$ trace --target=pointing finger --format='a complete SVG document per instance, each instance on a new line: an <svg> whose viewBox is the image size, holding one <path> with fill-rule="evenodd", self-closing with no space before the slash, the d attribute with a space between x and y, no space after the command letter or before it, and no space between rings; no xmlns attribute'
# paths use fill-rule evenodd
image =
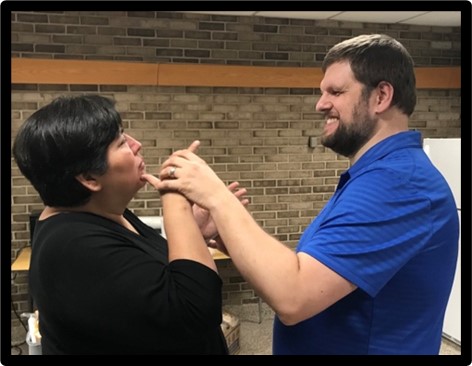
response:
<svg viewBox="0 0 472 366"><path fill-rule="evenodd" d="M189 145L188 150L192 152L192 153L196 153L200 145L200 141L196 140L194 141Z"/></svg>
<svg viewBox="0 0 472 366"><path fill-rule="evenodd" d="M150 174L146 174L148 173L141 175L141 179L146 181L156 188L157 188L157 186L160 181L158 178Z"/></svg>

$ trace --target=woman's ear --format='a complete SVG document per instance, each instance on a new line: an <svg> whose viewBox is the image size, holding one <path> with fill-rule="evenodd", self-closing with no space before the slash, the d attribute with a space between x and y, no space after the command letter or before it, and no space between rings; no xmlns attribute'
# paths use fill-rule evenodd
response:
<svg viewBox="0 0 472 366"><path fill-rule="evenodd" d="M75 178L84 186L88 189L93 192L96 192L101 190L101 185L98 180L94 178L91 174L87 173L78 174Z"/></svg>

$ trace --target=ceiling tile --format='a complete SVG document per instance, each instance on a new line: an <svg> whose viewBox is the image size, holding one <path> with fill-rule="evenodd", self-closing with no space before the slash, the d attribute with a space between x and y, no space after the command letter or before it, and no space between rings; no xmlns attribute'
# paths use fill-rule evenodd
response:
<svg viewBox="0 0 472 366"><path fill-rule="evenodd" d="M256 12L255 16L274 17L278 17L294 19L323 19L327 19L340 13L339 11L283 11L285 12L279 11L260 11Z"/></svg>
<svg viewBox="0 0 472 366"><path fill-rule="evenodd" d="M376 23L396 23L402 20L408 19L425 13L427 12L422 11L412 12L404 11L406 12L398 11L393 12L389 11L380 12L382 11L372 11L352 12L343 12L331 18L332 20L343 21L363 22Z"/></svg>
<svg viewBox="0 0 472 366"><path fill-rule="evenodd" d="M398 23L403 23L421 25L449 26L461 27L461 13L457 11L453 11L449 12L445 11L446 12L429 12L425 14L406 20L405 22L401 21Z"/></svg>
<svg viewBox="0 0 472 366"><path fill-rule="evenodd" d="M215 15L219 15L238 16L252 16L257 12L253 11L181 11L179 12L188 13L197 13Z"/></svg>
<svg viewBox="0 0 472 366"><path fill-rule="evenodd" d="M248 16L277 17L293 19L311 19L315 20L326 19L330 19L340 21L348 21L366 23L395 23L438 26L452 26L461 27L461 11L364 11L347 11L343 12L339 11L194 11L186 11L186 13L218 14L222 15L243 16Z"/></svg>

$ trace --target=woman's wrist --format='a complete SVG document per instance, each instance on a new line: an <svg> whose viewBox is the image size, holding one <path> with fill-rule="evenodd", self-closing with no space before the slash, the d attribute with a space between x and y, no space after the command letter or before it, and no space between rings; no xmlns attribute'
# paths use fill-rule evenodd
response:
<svg viewBox="0 0 472 366"><path fill-rule="evenodd" d="M167 208L176 209L176 208L183 209L187 209L191 210L191 204L186 197L181 194L177 192L173 192L169 191L164 194L161 194L161 201L163 205L172 205Z"/></svg>

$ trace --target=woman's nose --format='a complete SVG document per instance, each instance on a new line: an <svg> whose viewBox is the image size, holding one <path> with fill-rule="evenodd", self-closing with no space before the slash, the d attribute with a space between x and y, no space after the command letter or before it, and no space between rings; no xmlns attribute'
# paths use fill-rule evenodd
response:
<svg viewBox="0 0 472 366"><path fill-rule="evenodd" d="M140 142L129 135L126 135L126 138L130 147L135 154L136 154L141 150L142 146L142 145Z"/></svg>

